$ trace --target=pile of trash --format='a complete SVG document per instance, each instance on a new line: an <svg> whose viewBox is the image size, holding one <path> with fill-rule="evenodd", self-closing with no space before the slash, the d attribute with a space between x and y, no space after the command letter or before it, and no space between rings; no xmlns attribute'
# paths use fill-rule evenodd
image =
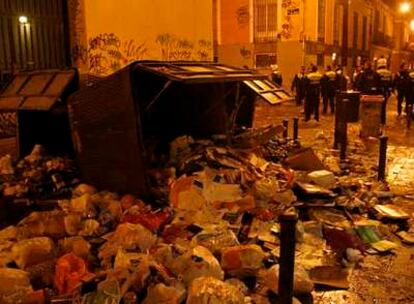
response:
<svg viewBox="0 0 414 304"><path fill-rule="evenodd" d="M353 266L361 261L366 254L387 252L400 245L389 238L396 234L406 243L414 241L407 223L410 216L392 204L393 197L384 184L342 179L322 167L317 170L306 170L303 152L309 157L309 150L303 151L297 143L277 138L274 129L269 128L249 136L245 134L235 138L232 146L219 145L214 141L197 141L187 136L178 138L171 143L170 158L167 167L154 169L150 172L154 191L168 203L162 205L143 200L130 194L119 195L108 191L99 191L90 185L80 183L71 162L65 159L47 157L39 146L31 154L15 166L7 156L0 160L2 200L26 197L46 198L59 196L56 206L49 211L34 211L17 223L0 230L0 303L47 303L54 301L88 303L229 303L269 303L278 293L280 234L279 215L291 208L295 208L300 217L294 237L297 241L294 286L294 293L298 296L312 292L315 284L348 289L348 277ZM51 181L48 191L37 191L36 185ZM283 153L275 148L278 142L285 145ZM52 177L59 173L60 183ZM281 162L271 161L280 158Z"/></svg>

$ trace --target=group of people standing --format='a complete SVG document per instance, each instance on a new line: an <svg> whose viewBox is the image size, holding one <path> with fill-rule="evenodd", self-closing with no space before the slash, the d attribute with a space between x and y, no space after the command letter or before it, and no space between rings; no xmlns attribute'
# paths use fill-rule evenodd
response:
<svg viewBox="0 0 414 304"><path fill-rule="evenodd" d="M291 89L296 95L296 105L300 107L304 101L305 121L309 121L313 114L315 121L319 121L319 114L320 96L322 96L323 104L323 114L327 114L329 108L332 115L335 111L335 96L337 91L346 90L347 84L347 78L343 75L343 71L341 67L337 67L334 71L331 66L327 66L325 73L321 74L318 70L317 66L312 65L309 72L306 71L306 67L302 65L300 73L296 74L292 82Z"/></svg>
<svg viewBox="0 0 414 304"><path fill-rule="evenodd" d="M414 103L414 71L410 71L406 63L401 64L399 71L393 76L391 72L387 68L386 64L380 62L376 65L378 70L374 71L369 60L365 64L364 69L356 73L355 78L355 88L363 94L370 94L383 95L384 99L381 118L383 124L386 124L386 107L388 99L392 92L397 92L397 112L398 116L402 115L404 101L405 103L405 111L409 119L412 115L412 107Z"/></svg>
<svg viewBox="0 0 414 304"><path fill-rule="evenodd" d="M407 112L414 105L414 70L410 72L406 64L402 64L398 73L393 76L387 67L387 61L379 59L374 70L370 61L366 61L363 68L357 67L350 80L344 73L340 66L334 68L327 66L323 74L319 72L317 66L312 65L308 71L305 66L302 66L300 72L296 74L292 82L291 89L295 94L296 98L296 105L301 106L304 102L304 120L309 121L312 115L315 120L319 122L319 116L320 98L322 97L323 104L322 113L328 115L328 109L331 114L335 114L335 99L337 92L347 90L349 82L353 89L360 92L365 95L382 95L384 99L381 116L382 124L386 123L386 108L387 102L392 92L397 91L397 98L398 102L397 111L399 116L402 114L404 101L406 103L405 110L408 116L412 114ZM282 78L278 70L276 75L272 76L273 80L281 86Z"/></svg>

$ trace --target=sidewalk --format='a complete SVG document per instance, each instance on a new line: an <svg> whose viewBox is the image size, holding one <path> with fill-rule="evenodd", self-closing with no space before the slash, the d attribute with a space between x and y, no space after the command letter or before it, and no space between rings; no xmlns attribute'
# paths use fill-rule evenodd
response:
<svg viewBox="0 0 414 304"><path fill-rule="evenodd" d="M376 255L368 255L364 260L362 267L353 271L350 278L351 286L350 290L320 290L313 293L313 299L302 299L302 303L341 304L379 303L383 304L400 303L414 303L414 248L403 245L393 253L382 256ZM387 163L387 180L391 189L395 194L399 195L397 202L408 214L414 214L414 199L407 198L406 195L414 194L414 123L411 129L407 131L405 116L398 118L396 114L396 106L395 97L392 97L388 104L387 114L388 122L385 132L389 139ZM312 147L316 150L322 150L329 151L333 145L334 120L332 115L322 115L319 123L312 121L304 124L300 119L299 128L299 135L303 144ZM291 133L292 118L296 116L301 118L301 108L291 104L286 104L278 106L271 106L258 101L255 116L255 126L259 127L271 123L280 123L285 117L290 119L289 134ZM348 133L349 140L348 157L352 157L353 145L364 145L366 153L366 159L361 157L361 163L368 162L368 167L375 166L378 158L378 143L374 140L363 142L359 139L359 124L349 124ZM399 242L396 236L394 241Z"/></svg>

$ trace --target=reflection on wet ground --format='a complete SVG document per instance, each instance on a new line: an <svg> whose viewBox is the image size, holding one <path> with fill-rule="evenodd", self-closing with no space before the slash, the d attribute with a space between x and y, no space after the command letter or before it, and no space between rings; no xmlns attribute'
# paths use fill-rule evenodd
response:
<svg viewBox="0 0 414 304"><path fill-rule="evenodd" d="M392 253L382 255L370 255L366 256L363 263L350 274L350 290L336 290L318 289L309 297L301 299L302 303L342 304L359 303L387 304L392 303L414 303L414 247L404 246L396 236L394 241L402 245ZM398 196L395 203L403 208L409 215L414 215L414 125L407 130L405 116L397 118L396 111L395 97L388 102L387 116L388 122L384 132L389 138L387 158L387 178L391 191ZM300 121L300 128L299 135L304 144L312 147L316 150L321 149L326 150L333 145L333 129L334 123L332 115L321 116L320 122L312 121L307 123ZM285 118L302 117L302 108L294 106L293 103L276 106L272 106L259 102L256 108L255 117L255 126L261 126L271 123L279 123ZM348 157L352 157L353 145L363 145L366 153L366 157L361 157L361 164L370 167L376 166L378 154L378 140L372 139L361 141L359 137L359 124L349 124L348 129L349 142ZM339 153L331 151L335 156ZM414 221L409 224L414 225Z"/></svg>

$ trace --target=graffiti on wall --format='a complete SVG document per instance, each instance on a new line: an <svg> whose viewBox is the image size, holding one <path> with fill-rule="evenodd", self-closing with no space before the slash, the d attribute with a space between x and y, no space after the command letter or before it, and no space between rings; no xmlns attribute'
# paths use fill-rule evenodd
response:
<svg viewBox="0 0 414 304"><path fill-rule="evenodd" d="M282 0L282 16L283 20L282 25L282 30L280 34L282 38L287 39L291 39L293 35L293 31L295 30L293 19L294 18L299 15L300 11L300 3L294 0Z"/></svg>
<svg viewBox="0 0 414 304"><path fill-rule="evenodd" d="M192 60L196 60L203 61L210 60L210 56L212 49L212 44L210 40L201 39L196 43L184 38L180 38L168 33L160 34L156 37L156 42L160 49L161 56L161 60L169 61Z"/></svg>
<svg viewBox="0 0 414 304"><path fill-rule="evenodd" d="M200 39L198 42L198 46L199 48L197 52L198 58L198 60L203 61L207 61L211 59L210 56L211 53L213 48L212 47L212 42L204 39Z"/></svg>
<svg viewBox="0 0 414 304"><path fill-rule="evenodd" d="M245 59L250 59L252 54L251 50L248 49L244 46L240 48L240 55Z"/></svg>
<svg viewBox="0 0 414 304"><path fill-rule="evenodd" d="M84 16L82 9L82 5L81 0L68 0L69 19L71 40L71 49L72 61L75 65L79 67L87 64L87 47L83 41L83 39L86 35Z"/></svg>
<svg viewBox="0 0 414 304"><path fill-rule="evenodd" d="M236 16L237 22L240 27L245 26L249 24L250 17L248 5L243 5L245 6L240 6L236 11Z"/></svg>
<svg viewBox="0 0 414 304"><path fill-rule="evenodd" d="M114 33L104 33L89 39L87 54L89 66L89 73L105 75L116 71L133 61L143 59L147 52L147 48L145 47L145 43L136 43L134 39L131 39L123 41Z"/></svg>

